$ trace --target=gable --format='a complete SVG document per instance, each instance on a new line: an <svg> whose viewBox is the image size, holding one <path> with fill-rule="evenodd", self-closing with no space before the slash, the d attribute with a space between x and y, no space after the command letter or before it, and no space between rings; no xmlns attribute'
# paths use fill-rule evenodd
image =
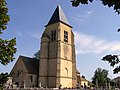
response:
<svg viewBox="0 0 120 90"><path fill-rule="evenodd" d="M17 74L18 74L18 71L20 73L27 72L27 70L22 61L22 59L23 58L19 57L12 69L10 73L10 75Z"/></svg>
<svg viewBox="0 0 120 90"><path fill-rule="evenodd" d="M31 74L38 74L38 64L39 64L37 59L27 57L23 56L19 56L19 57L13 68L10 73L10 75L11 75L18 72L21 73L23 72Z"/></svg>

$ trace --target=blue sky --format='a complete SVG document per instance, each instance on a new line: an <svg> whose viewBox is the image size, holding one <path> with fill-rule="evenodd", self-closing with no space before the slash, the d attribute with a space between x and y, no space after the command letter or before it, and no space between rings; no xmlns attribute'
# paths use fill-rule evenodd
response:
<svg viewBox="0 0 120 90"><path fill-rule="evenodd" d="M109 70L109 78L113 78L119 75L120 74L114 75L113 74L112 69L107 62L104 62L100 59L107 54L119 54L120 48L120 33L117 32L117 29L120 28L120 15L117 15L112 9L102 5L100 1L95 1L91 4L87 5L81 5L78 7L72 7L70 0L59 0L59 3L58 0L6 0L8 4L9 12L9 14L11 18L10 22L9 22L7 30L3 32L2 38L6 39L10 39L14 37L18 38L17 39L17 43L16 48L17 46L17 52L15 55L15 61L5 66L0 65L0 72L10 72L17 59L20 55L28 56L29 57L33 57L34 53L39 50L40 46L40 39L41 35L45 28L44 26L47 24L57 5L58 4L60 4L69 22L73 27L73 31L75 35L76 56L77 63L77 67L81 74L82 75L84 75L90 81L94 74L94 72L97 68L101 68Z"/></svg>

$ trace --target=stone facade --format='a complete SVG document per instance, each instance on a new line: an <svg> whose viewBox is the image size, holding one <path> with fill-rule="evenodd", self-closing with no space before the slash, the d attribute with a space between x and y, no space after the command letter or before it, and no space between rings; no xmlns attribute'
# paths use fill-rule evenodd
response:
<svg viewBox="0 0 120 90"><path fill-rule="evenodd" d="M43 87L54 87L58 88L61 84L62 87L70 87L68 88L76 87L77 82L76 75L76 67L75 52L74 39L74 35L72 31L72 27L62 22L58 21L57 23L52 23L54 24L47 25L41 39L40 59L39 74L39 83L41 83ZM58 10L60 7L61 6L58 6ZM61 13L60 11L59 13ZM43 65L44 63L44 67Z"/></svg>
<svg viewBox="0 0 120 90"><path fill-rule="evenodd" d="M82 77L79 78L81 78L80 82L81 80L81 86L83 87L87 86L85 87L89 87L88 82L89 84L89 81Z"/></svg>
<svg viewBox="0 0 120 90"><path fill-rule="evenodd" d="M31 62L32 58L22 57L19 58L11 72L11 76L13 77L13 81L18 84L19 87L40 87L57 88L61 87L62 88L68 87L66 88L76 88L77 82L76 63L76 58L74 40L74 35L72 31L72 26L68 23L67 19L62 10L60 6L58 5L50 20L46 26L41 38L40 54L40 58L39 62L36 60L39 63ZM30 63L32 64L29 64Z"/></svg>
<svg viewBox="0 0 120 90"><path fill-rule="evenodd" d="M38 66L37 62L39 62L35 59L29 58L28 57L20 56L17 61L12 70L10 73L10 74L12 77L13 83L17 85L17 86L21 88L26 87L33 87L38 86L38 75L36 69L37 71ZM33 67L35 68L30 68Z"/></svg>

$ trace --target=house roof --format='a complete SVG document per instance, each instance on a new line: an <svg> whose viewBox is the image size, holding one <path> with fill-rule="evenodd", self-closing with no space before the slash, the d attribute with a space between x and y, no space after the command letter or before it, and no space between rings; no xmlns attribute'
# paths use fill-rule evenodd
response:
<svg viewBox="0 0 120 90"><path fill-rule="evenodd" d="M116 79L120 79L120 76L119 76L115 78L114 77L114 81Z"/></svg>
<svg viewBox="0 0 120 90"><path fill-rule="evenodd" d="M81 81L89 81L84 78L80 76Z"/></svg>
<svg viewBox="0 0 120 90"><path fill-rule="evenodd" d="M23 56L20 56L19 59L23 61L23 63L25 66L28 72L28 73L33 74L38 74L39 66L39 60L34 58L27 57Z"/></svg>
<svg viewBox="0 0 120 90"><path fill-rule="evenodd" d="M68 21L60 5L58 5L53 14L51 18L46 26L50 25L51 24L58 23L56 22L61 22L71 27L72 27L68 22Z"/></svg>

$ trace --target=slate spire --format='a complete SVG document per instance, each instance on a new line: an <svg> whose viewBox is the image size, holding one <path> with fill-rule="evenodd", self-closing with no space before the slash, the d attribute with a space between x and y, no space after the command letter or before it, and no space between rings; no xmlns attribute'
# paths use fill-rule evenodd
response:
<svg viewBox="0 0 120 90"><path fill-rule="evenodd" d="M72 27L68 22L68 21L60 5L58 5L53 14L51 18L46 26L51 25L49 24L53 24L59 22L63 23L71 27Z"/></svg>

